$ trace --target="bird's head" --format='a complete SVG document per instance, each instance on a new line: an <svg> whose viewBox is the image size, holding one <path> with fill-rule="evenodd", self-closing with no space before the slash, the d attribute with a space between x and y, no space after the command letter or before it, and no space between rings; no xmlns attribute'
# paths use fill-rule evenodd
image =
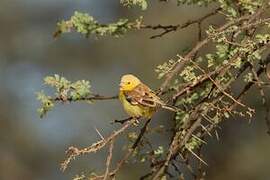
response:
<svg viewBox="0 0 270 180"><path fill-rule="evenodd" d="M123 91L130 91L132 90L142 82L138 79L138 78L131 74L125 74L127 75L123 75L121 79L120 85L118 86L120 86L120 90Z"/></svg>

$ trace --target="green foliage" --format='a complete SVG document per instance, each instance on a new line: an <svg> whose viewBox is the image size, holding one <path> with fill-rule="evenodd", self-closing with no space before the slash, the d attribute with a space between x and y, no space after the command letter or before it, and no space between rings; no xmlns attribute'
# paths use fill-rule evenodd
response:
<svg viewBox="0 0 270 180"><path fill-rule="evenodd" d="M77 32L88 37L89 35L93 35L102 36L109 35L113 36L118 37L124 34L129 30L136 28L138 28L142 21L141 17L133 22L131 22L127 19L119 19L117 22L108 24L101 24L97 21L91 16L86 13L83 13L75 11L74 15L72 16L71 16L70 20L64 21L59 22L57 25L57 29L54 35L56 37L57 37L63 33L72 32L70 31L74 29Z"/></svg>
<svg viewBox="0 0 270 180"><path fill-rule="evenodd" d="M247 82L252 82L253 81L253 77L252 73L247 73L244 77L244 81Z"/></svg>
<svg viewBox="0 0 270 180"><path fill-rule="evenodd" d="M205 5L203 6L205 6L209 4L209 3L216 2L216 0L177 0L178 5L183 4L191 5L194 4L201 6Z"/></svg>
<svg viewBox="0 0 270 180"><path fill-rule="evenodd" d="M196 74L195 69L192 65L190 66L186 66L183 70L179 75L183 78L184 82L189 82L194 80L194 81L196 80L198 76Z"/></svg>
<svg viewBox="0 0 270 180"><path fill-rule="evenodd" d="M205 58L207 63L207 67L210 68L216 67L218 65L225 64L229 61L226 60L234 54L229 54L233 52L233 50L229 50L229 45L224 43L219 43L221 44L216 44L216 51L213 53L209 53L205 55Z"/></svg>
<svg viewBox="0 0 270 180"><path fill-rule="evenodd" d="M41 103L41 107L37 110L41 118L45 116L44 115L54 107L54 105L53 101L52 101L50 96L45 95L43 91L39 92L36 93L37 97L37 101L38 99Z"/></svg>
<svg viewBox="0 0 270 180"><path fill-rule="evenodd" d="M148 5L147 1L149 0L120 0L120 3L127 7L129 7L129 8L133 6L139 6L142 10L146 10L148 6Z"/></svg>
<svg viewBox="0 0 270 180"><path fill-rule="evenodd" d="M238 10L240 9L242 11L247 11L247 12L252 14L256 12L255 11L263 5L263 0L241 0L237 1L229 0L217 0L219 3L221 8L227 13L227 17L233 20L233 18L234 18L240 15L240 14ZM236 8L237 6L238 8L238 9Z"/></svg>
<svg viewBox="0 0 270 180"><path fill-rule="evenodd" d="M243 9L249 12L249 13L253 13L252 14L256 12L254 11L258 9L257 8L262 6L264 1L262 0L239 0L239 4L241 4Z"/></svg>
<svg viewBox="0 0 270 180"><path fill-rule="evenodd" d="M192 135L194 136L190 138L189 143L188 141L185 145L185 148L191 151L193 151L193 150L198 148L202 143L206 143L204 141L197 137L198 136Z"/></svg>
<svg viewBox="0 0 270 180"><path fill-rule="evenodd" d="M158 79L161 79L162 78L172 70L172 67L173 69L176 63L176 61L172 60L167 61L169 62L165 62L161 65L158 65L155 70L156 73L158 73Z"/></svg>
<svg viewBox="0 0 270 180"><path fill-rule="evenodd" d="M85 98L90 95L91 91L90 93L90 82L88 81L83 80L79 80L79 81L74 82L71 86L72 91L70 92L70 96L72 99L73 100L78 100L84 98Z"/></svg>
<svg viewBox="0 0 270 180"><path fill-rule="evenodd" d="M52 86L50 87L56 88L56 92L60 94L64 95L63 92L67 93L67 91L70 87L71 86L71 82L67 80L67 79L56 74L53 76L48 76L44 78L44 84L47 85ZM57 95L58 97L58 94ZM66 97L66 94L65 95Z"/></svg>
<svg viewBox="0 0 270 180"><path fill-rule="evenodd" d="M177 125L176 129L180 129L184 123L186 123L189 119L190 116L189 113L182 111L181 112L177 112L175 116L176 125ZM177 105L182 105L183 103L184 102L179 102L179 100Z"/></svg>
<svg viewBox="0 0 270 180"><path fill-rule="evenodd" d="M48 76L44 78L44 84L49 86L55 89L55 96L53 99L51 96L45 95L43 91L37 93L37 99L41 102L41 106L38 110L40 117L44 117L48 111L50 111L54 106L55 101L72 101L83 100L87 100L86 98L91 94L90 87L91 89L90 83L89 81L81 80L75 82L71 82L64 77L62 77L56 74L53 76Z"/></svg>
<svg viewBox="0 0 270 180"><path fill-rule="evenodd" d="M234 7L233 1L229 0L218 0L219 4L220 2L220 6L226 13L227 11L227 17L233 19L231 18L235 18L238 14L238 12Z"/></svg>
<svg viewBox="0 0 270 180"><path fill-rule="evenodd" d="M268 34L257 34L256 36L256 40L257 42L265 44L269 42L270 40L270 33Z"/></svg>
<svg viewBox="0 0 270 180"><path fill-rule="evenodd" d="M164 151L164 148L161 146L157 146L159 147L155 150L154 151L154 155L159 156L163 155Z"/></svg>

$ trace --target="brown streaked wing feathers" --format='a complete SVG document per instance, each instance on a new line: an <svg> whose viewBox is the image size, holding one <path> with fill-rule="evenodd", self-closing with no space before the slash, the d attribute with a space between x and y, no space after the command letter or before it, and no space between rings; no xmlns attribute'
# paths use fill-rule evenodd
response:
<svg viewBox="0 0 270 180"><path fill-rule="evenodd" d="M140 104L140 105L148 107L152 107L154 108L163 104L163 102L156 96L154 94L150 88L143 84L140 84L131 91L128 91L124 93L126 97L126 98L131 104L136 105Z"/></svg>

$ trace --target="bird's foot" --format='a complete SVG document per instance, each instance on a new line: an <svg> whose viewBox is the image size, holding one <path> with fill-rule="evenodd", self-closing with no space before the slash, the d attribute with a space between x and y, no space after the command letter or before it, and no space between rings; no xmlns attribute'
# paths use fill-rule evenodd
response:
<svg viewBox="0 0 270 180"><path fill-rule="evenodd" d="M111 122L111 124L116 123L124 124L124 123L133 119L134 118L130 117L125 119L119 120L115 120Z"/></svg>

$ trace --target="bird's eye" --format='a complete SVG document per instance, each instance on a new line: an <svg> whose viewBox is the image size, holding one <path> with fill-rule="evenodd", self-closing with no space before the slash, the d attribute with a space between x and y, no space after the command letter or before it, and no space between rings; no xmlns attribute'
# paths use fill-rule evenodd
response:
<svg viewBox="0 0 270 180"><path fill-rule="evenodd" d="M127 84L131 84L129 81Z"/></svg>

